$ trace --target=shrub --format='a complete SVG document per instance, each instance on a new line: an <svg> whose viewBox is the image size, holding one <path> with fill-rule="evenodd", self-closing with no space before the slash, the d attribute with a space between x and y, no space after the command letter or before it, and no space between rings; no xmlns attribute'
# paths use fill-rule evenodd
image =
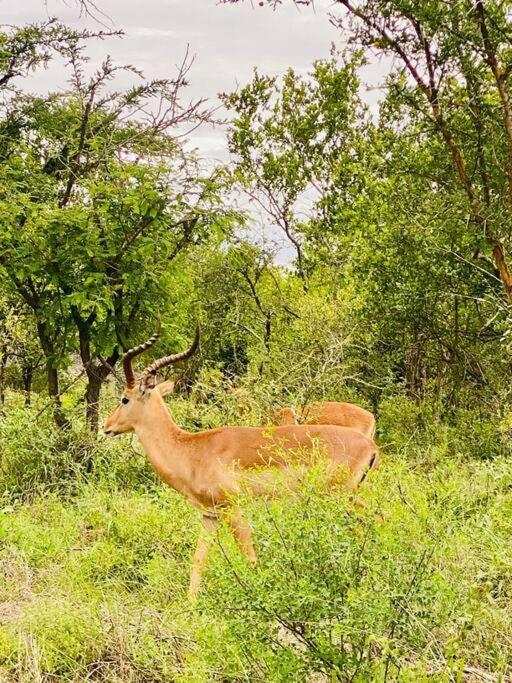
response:
<svg viewBox="0 0 512 683"><path fill-rule="evenodd" d="M18 498L28 501L48 491L69 495L78 493L81 485L92 478L102 485L143 489L154 488L157 479L147 464L142 450L134 436L119 440L101 437L97 439L84 425L79 411L68 410L70 421L68 428L61 430L57 429L45 404L25 407L20 396L11 393L4 414L0 420L0 494L6 499Z"/></svg>
<svg viewBox="0 0 512 683"><path fill-rule="evenodd" d="M273 503L250 502L260 560L257 570L251 569L230 542L222 537L201 603L205 614L216 615L201 633L196 657L208 662L210 681L218 670L229 680L272 681L305 680L322 674L333 680L349 681L390 680L423 680L432 670L455 680L465 666L479 666L500 674L512 659L512 648L506 634L512 620L507 602L511 583L504 581L502 548L510 561L508 510L512 504L510 466L504 461L467 469L449 461L427 473L405 461L387 462L378 476L372 476L363 493L368 505L364 513L355 514L347 499L323 495L311 481L304 486L298 496ZM493 584L492 605L482 599L482 586L487 580Z"/></svg>
<svg viewBox="0 0 512 683"><path fill-rule="evenodd" d="M61 481L70 479L71 475L76 469L76 463L61 440L62 436L55 427L46 410L38 416L36 408L25 408L14 396L6 406L5 413L0 422L0 487L5 492L17 495L34 496L41 487L57 487Z"/></svg>

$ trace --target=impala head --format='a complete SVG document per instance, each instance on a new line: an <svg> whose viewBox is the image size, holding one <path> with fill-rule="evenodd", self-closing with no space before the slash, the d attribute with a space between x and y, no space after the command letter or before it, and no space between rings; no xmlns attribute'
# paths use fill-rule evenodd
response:
<svg viewBox="0 0 512 683"><path fill-rule="evenodd" d="M173 392L175 382L167 381L156 383L157 372L164 367L189 358L199 348L200 336L200 330L197 326L194 341L188 350L181 353L165 356L155 361L144 370L140 377L136 379L132 366L132 359L154 345L160 336L159 332L155 333L151 338L144 343L127 351L123 358L123 365L126 381L126 385L120 403L109 417L104 422L104 432L109 435L115 435L134 431L136 424L142 422L155 404L163 397Z"/></svg>
<svg viewBox="0 0 512 683"><path fill-rule="evenodd" d="M294 425L298 424L297 417L293 408L289 407L283 407L285 408L273 409L270 414L270 418L273 424L280 426L287 425Z"/></svg>

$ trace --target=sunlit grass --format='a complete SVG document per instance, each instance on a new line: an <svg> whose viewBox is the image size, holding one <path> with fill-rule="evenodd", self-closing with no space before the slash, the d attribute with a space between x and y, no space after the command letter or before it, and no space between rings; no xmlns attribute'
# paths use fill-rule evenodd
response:
<svg viewBox="0 0 512 683"><path fill-rule="evenodd" d="M0 682L99 681L121 683L239 681L314 681L349 680L460 681L473 669L487 676L509 675L512 658L512 464L489 442L488 429L478 442L464 440L453 427L434 423L410 437L414 408L399 400L381 414L381 441L394 442L384 447L382 468L369 474L358 494L367 507L357 509L342 490L326 495L321 465L301 475L292 490L283 482L278 495L255 500L246 495L239 501L252 523L259 562L255 570L239 552L227 528L221 528L207 567L203 589L195 605L187 597L190 562L199 527L199 513L155 478L134 439L89 441L74 431L70 450L63 450L62 436L54 433L49 423L34 423L30 411L11 405L0 430L2 459L0 513ZM93 460L91 469L76 461L77 452ZM186 421L186 406L177 399L173 405ZM24 431L16 446L13 437L17 425ZM48 440L33 448L43 432Z"/></svg>

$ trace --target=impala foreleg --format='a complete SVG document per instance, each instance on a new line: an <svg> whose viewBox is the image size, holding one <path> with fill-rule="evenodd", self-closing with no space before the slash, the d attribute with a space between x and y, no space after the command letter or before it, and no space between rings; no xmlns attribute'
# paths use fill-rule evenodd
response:
<svg viewBox="0 0 512 683"><path fill-rule="evenodd" d="M204 515L202 519L202 526L196 549L192 561L192 568L189 589L189 597L193 598L197 595L200 585L202 573L210 547L219 524L219 519L215 517Z"/></svg>
<svg viewBox="0 0 512 683"><path fill-rule="evenodd" d="M252 542L252 530L250 524L243 517L238 509L232 512L228 517L228 521L241 552L246 555L249 560L252 564L256 564L257 560L256 554Z"/></svg>

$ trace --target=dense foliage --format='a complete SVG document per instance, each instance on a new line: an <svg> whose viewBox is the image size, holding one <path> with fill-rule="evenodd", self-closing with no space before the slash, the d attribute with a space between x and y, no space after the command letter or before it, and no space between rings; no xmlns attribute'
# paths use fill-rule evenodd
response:
<svg viewBox="0 0 512 683"><path fill-rule="evenodd" d="M509 111L511 26L506 4L496 1L414 2L340 2L336 26L350 38L350 49L314 63L305 77L290 70L280 78L258 72L238 91L220 96L231 121L226 129L231 164L210 168L186 150L184 130L215 120L204 101L186 101L188 58L170 80L148 80L133 66L116 66L109 58L92 74L86 56L88 43L118 34L76 32L51 20L43 25L1 29L0 55L0 679L8 681L417 681L506 680L512 673L510 552L512 471L510 466L511 290L508 255L511 248L512 116ZM196 513L152 475L135 440L108 441L96 436L100 419L118 399L117 370L122 352L162 326L162 341L143 358L184 348L199 320L203 330L201 353L179 371L171 408L178 423L191 430L230 424L265 424L272 408L318 400L350 400L375 411L384 466L364 483L365 511L355 511L345 494L325 495L321 470L310 472L298 494L269 501L241 500L253 523L260 565L250 568L222 529L199 602L192 608L185 596L189 561L197 529ZM364 106L359 68L381 50L398 58L385 85L378 112ZM58 59L71 79L63 91L35 96L24 88L25 75ZM276 242L286 245L286 265L278 258Z"/></svg>

